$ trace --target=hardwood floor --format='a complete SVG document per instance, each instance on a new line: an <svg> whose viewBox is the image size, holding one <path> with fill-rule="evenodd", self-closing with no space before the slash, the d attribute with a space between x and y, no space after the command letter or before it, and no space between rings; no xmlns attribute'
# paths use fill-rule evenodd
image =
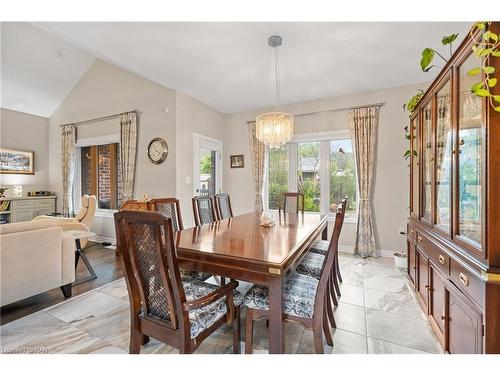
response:
<svg viewBox="0 0 500 375"><path fill-rule="evenodd" d="M85 252L98 277L97 279L88 281L73 287L72 296L76 296L82 294L125 276L121 257L115 257L115 250L103 248L101 244L94 244L94 246L88 248ZM49 291L8 305L1 308L0 313L0 324L3 325L10 322L56 304L65 300L65 299L59 287ZM76 281L89 275L84 263L80 260L76 273Z"/></svg>

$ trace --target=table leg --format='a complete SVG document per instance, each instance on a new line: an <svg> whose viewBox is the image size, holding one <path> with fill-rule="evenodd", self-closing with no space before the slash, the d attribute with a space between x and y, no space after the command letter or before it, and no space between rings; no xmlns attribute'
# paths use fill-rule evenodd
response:
<svg viewBox="0 0 500 375"><path fill-rule="evenodd" d="M284 353L285 349L284 332L284 323L282 315L282 309L283 279L281 275L274 275L269 278L269 331L269 353L276 354Z"/></svg>
<svg viewBox="0 0 500 375"><path fill-rule="evenodd" d="M84 252L83 251L82 252L80 239L76 239L75 244L76 242L75 263L75 270L76 270L78 263L79 259L81 258L91 275L81 280L77 281L74 282L73 285L78 285L84 282L98 278L95 272L95 271L88 260Z"/></svg>

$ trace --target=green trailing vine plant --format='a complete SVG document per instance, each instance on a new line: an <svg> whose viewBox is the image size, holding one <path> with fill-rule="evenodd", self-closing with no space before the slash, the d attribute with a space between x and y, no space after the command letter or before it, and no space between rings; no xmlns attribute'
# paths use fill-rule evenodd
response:
<svg viewBox="0 0 500 375"><path fill-rule="evenodd" d="M492 23L489 21L481 21L474 23L470 30L470 35L473 41L472 50L475 56L480 59L481 65L466 72L470 76L481 76L481 80L471 86L471 92L477 96L487 98L489 104L495 111L500 112L500 94L494 92L494 88L497 86L498 80L492 76L495 72L495 67L490 65L491 59L500 57L500 35L488 30L488 26ZM435 66L432 63L436 55L446 63L448 59L444 57L442 53L432 48L425 48L421 54L420 66L423 72L427 72ZM410 115L415 110L416 106L424 94L424 91L419 89L417 94L410 98L408 102L403 105L403 109L409 111ZM459 34L457 33L442 37L441 42L443 47L448 45L451 58L453 51L453 43L457 38ZM411 141L409 124L404 127L406 141ZM411 157L411 152L408 148L403 155L406 160ZM413 155L416 156L416 150Z"/></svg>
<svg viewBox="0 0 500 375"><path fill-rule="evenodd" d="M482 79L471 87L471 92L480 97L486 97L490 106L496 111L500 113L500 94L495 95L493 91L497 84L497 78L492 76L495 72L495 67L490 65L491 59L500 57L500 36L487 29L491 22L481 21L483 22L477 22L471 27L470 34L474 43L472 47L475 56L481 59L481 66L470 70L467 74L471 76L481 75ZM482 32L475 33L478 29Z"/></svg>

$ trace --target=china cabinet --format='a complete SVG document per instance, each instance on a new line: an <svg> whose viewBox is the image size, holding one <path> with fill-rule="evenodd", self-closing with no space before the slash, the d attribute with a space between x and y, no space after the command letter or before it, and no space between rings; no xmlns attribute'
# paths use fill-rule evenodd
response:
<svg viewBox="0 0 500 375"><path fill-rule="evenodd" d="M410 119L410 215L408 221L408 278L415 291L416 296L445 352L452 353L500 353L500 112L495 112L486 100L471 93L469 88L481 78L468 76L467 72L481 64L480 60L472 54L473 39L468 35L430 86L418 104ZM500 72L500 58L491 57L488 64ZM489 25L491 31L500 34L500 22ZM494 73L496 77L500 79L500 73Z"/></svg>

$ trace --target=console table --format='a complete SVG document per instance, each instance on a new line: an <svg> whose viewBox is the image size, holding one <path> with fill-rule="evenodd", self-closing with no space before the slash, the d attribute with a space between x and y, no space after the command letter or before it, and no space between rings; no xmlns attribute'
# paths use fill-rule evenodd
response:
<svg viewBox="0 0 500 375"><path fill-rule="evenodd" d="M0 219L4 220L8 223L22 222L31 220L35 217L41 215L47 215L56 211L56 202L57 196L52 196L17 197L10 197L0 198L0 207L3 202L8 201L8 205L5 210L0 212Z"/></svg>

